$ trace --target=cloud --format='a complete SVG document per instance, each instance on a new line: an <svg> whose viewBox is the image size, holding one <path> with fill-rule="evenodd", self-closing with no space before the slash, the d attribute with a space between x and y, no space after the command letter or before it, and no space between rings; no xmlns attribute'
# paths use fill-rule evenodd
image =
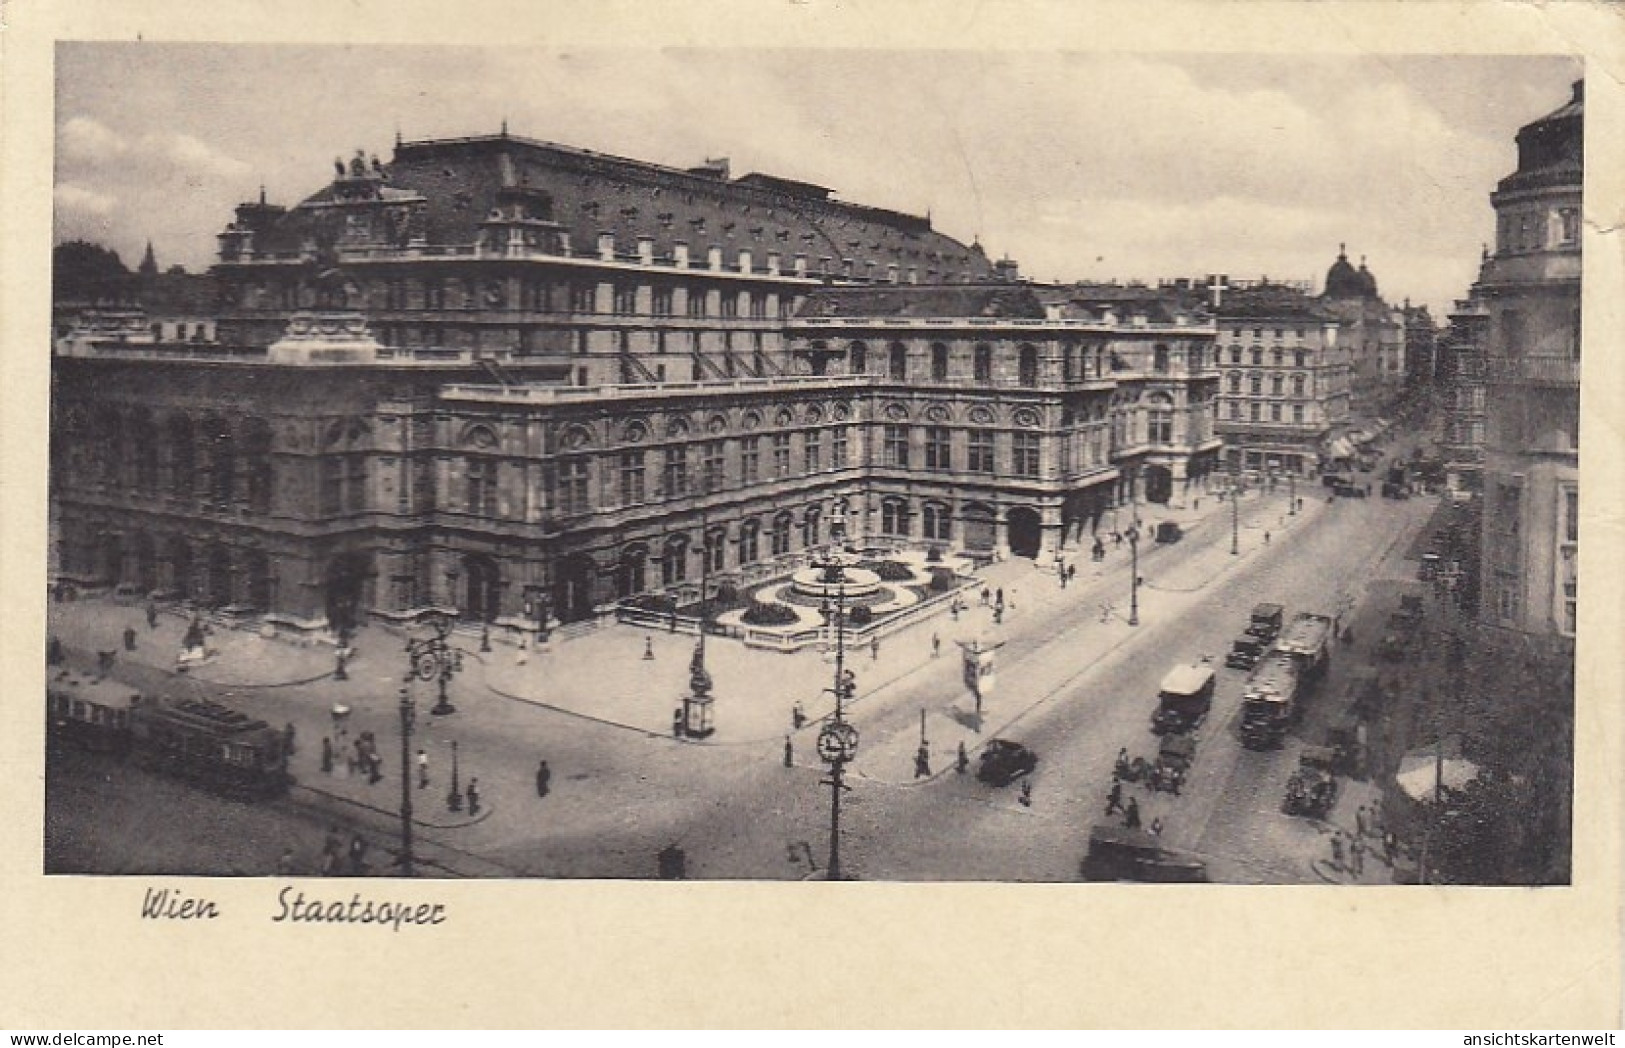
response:
<svg viewBox="0 0 1625 1048"><path fill-rule="evenodd" d="M58 131L58 160L74 164L92 165L106 163L121 157L129 151L129 144L126 139L95 119L80 115L69 118Z"/></svg>
<svg viewBox="0 0 1625 1048"><path fill-rule="evenodd" d="M58 215L65 215L77 217L106 217L114 212L118 202L116 197L72 183L62 183L55 188L53 196Z"/></svg>

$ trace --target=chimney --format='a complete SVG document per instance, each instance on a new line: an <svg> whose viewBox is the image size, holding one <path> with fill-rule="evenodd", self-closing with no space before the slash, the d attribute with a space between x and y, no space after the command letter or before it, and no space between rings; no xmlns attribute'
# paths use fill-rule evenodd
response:
<svg viewBox="0 0 1625 1048"><path fill-rule="evenodd" d="M648 235L638 235L637 240L637 247L639 262L644 265L652 265L654 256L654 244L653 237Z"/></svg>
<svg viewBox="0 0 1625 1048"><path fill-rule="evenodd" d="M741 273L749 274L752 270L752 253L748 250L740 250L738 254L738 268Z"/></svg>
<svg viewBox="0 0 1625 1048"><path fill-rule="evenodd" d="M613 232L599 232L598 237L598 250L600 261L613 261L615 252L615 241Z"/></svg>
<svg viewBox="0 0 1625 1048"><path fill-rule="evenodd" d="M794 257L793 269L794 273L797 277L806 277L807 273L807 256L804 254L796 254Z"/></svg>
<svg viewBox="0 0 1625 1048"><path fill-rule="evenodd" d="M720 246L713 245L708 248L707 256L708 264L708 268L714 271L720 271L722 268L722 250Z"/></svg>
<svg viewBox="0 0 1625 1048"><path fill-rule="evenodd" d="M690 264L689 253L689 248L686 242L682 241L675 241L673 244L673 257L676 268L683 269L688 269Z"/></svg>
<svg viewBox="0 0 1625 1048"><path fill-rule="evenodd" d="M780 276L781 258L779 252L768 252L766 259L767 272L771 276Z"/></svg>

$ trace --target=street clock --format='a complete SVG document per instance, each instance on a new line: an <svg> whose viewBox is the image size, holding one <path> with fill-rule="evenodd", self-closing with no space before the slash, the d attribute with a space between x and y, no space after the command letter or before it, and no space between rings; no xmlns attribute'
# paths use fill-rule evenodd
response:
<svg viewBox="0 0 1625 1048"><path fill-rule="evenodd" d="M817 749L821 758L827 762L848 761L854 756L858 743L859 733L855 727L844 722L827 723L820 731L817 741Z"/></svg>

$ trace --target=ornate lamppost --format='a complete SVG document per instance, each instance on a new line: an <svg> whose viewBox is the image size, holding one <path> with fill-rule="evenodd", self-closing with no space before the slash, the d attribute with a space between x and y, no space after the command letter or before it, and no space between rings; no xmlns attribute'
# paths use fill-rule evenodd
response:
<svg viewBox="0 0 1625 1048"><path fill-rule="evenodd" d="M413 858L413 839L412 820L413 816L410 755L411 751L410 742L415 724L415 707L408 685L400 688L401 750L401 849L399 861L403 876L410 877L414 875Z"/></svg>
<svg viewBox="0 0 1625 1048"><path fill-rule="evenodd" d="M428 619L435 636L417 640L408 640L406 649L410 660L407 680L438 681L438 700L429 712L437 717L455 713L455 706L450 703L447 696L447 684L462 667L462 654L447 642L454 625L454 618L438 612Z"/></svg>
<svg viewBox="0 0 1625 1048"><path fill-rule="evenodd" d="M713 713L714 698L711 694L713 681L705 665L705 651L707 608L709 593L709 570L712 554L708 521L708 508L704 501L712 489L712 477L702 469L698 493L701 500L700 528L701 532L702 570L698 637L690 665L690 688L683 698L683 734L690 738L707 738L714 732Z"/></svg>
<svg viewBox="0 0 1625 1048"><path fill-rule="evenodd" d="M855 679L844 667L844 637L845 615L844 570L838 561L832 558L823 564L825 582L836 582L835 604L832 609L826 602L825 609L836 632L835 665L832 690L835 701L834 715L820 730L817 740L819 756L830 765L830 776L822 782L831 787L831 812L830 845L827 879L841 880L839 848L840 834L840 798L845 789L844 778L845 765L855 756L859 738L858 729L844 720L844 703L851 699L855 690Z"/></svg>
<svg viewBox="0 0 1625 1048"><path fill-rule="evenodd" d="M1138 608L1138 593L1140 577L1138 573L1138 558L1137 554L1138 540L1138 530L1130 530L1129 537L1131 552L1131 610L1128 623L1131 627L1139 625Z"/></svg>

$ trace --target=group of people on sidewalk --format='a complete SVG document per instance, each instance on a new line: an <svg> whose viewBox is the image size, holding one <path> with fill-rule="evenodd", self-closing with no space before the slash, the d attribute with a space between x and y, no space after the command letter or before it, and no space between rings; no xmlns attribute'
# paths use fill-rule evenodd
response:
<svg viewBox="0 0 1625 1048"><path fill-rule="evenodd" d="M1379 800L1372 806L1361 805L1356 812L1356 829L1353 835L1342 829L1333 829L1330 840L1331 866L1336 872L1348 874L1355 878L1363 877L1366 854L1375 856L1376 848L1380 847L1382 861L1392 869L1399 856L1400 847L1396 834L1382 825ZM1367 845L1367 838L1378 838L1378 845Z"/></svg>

